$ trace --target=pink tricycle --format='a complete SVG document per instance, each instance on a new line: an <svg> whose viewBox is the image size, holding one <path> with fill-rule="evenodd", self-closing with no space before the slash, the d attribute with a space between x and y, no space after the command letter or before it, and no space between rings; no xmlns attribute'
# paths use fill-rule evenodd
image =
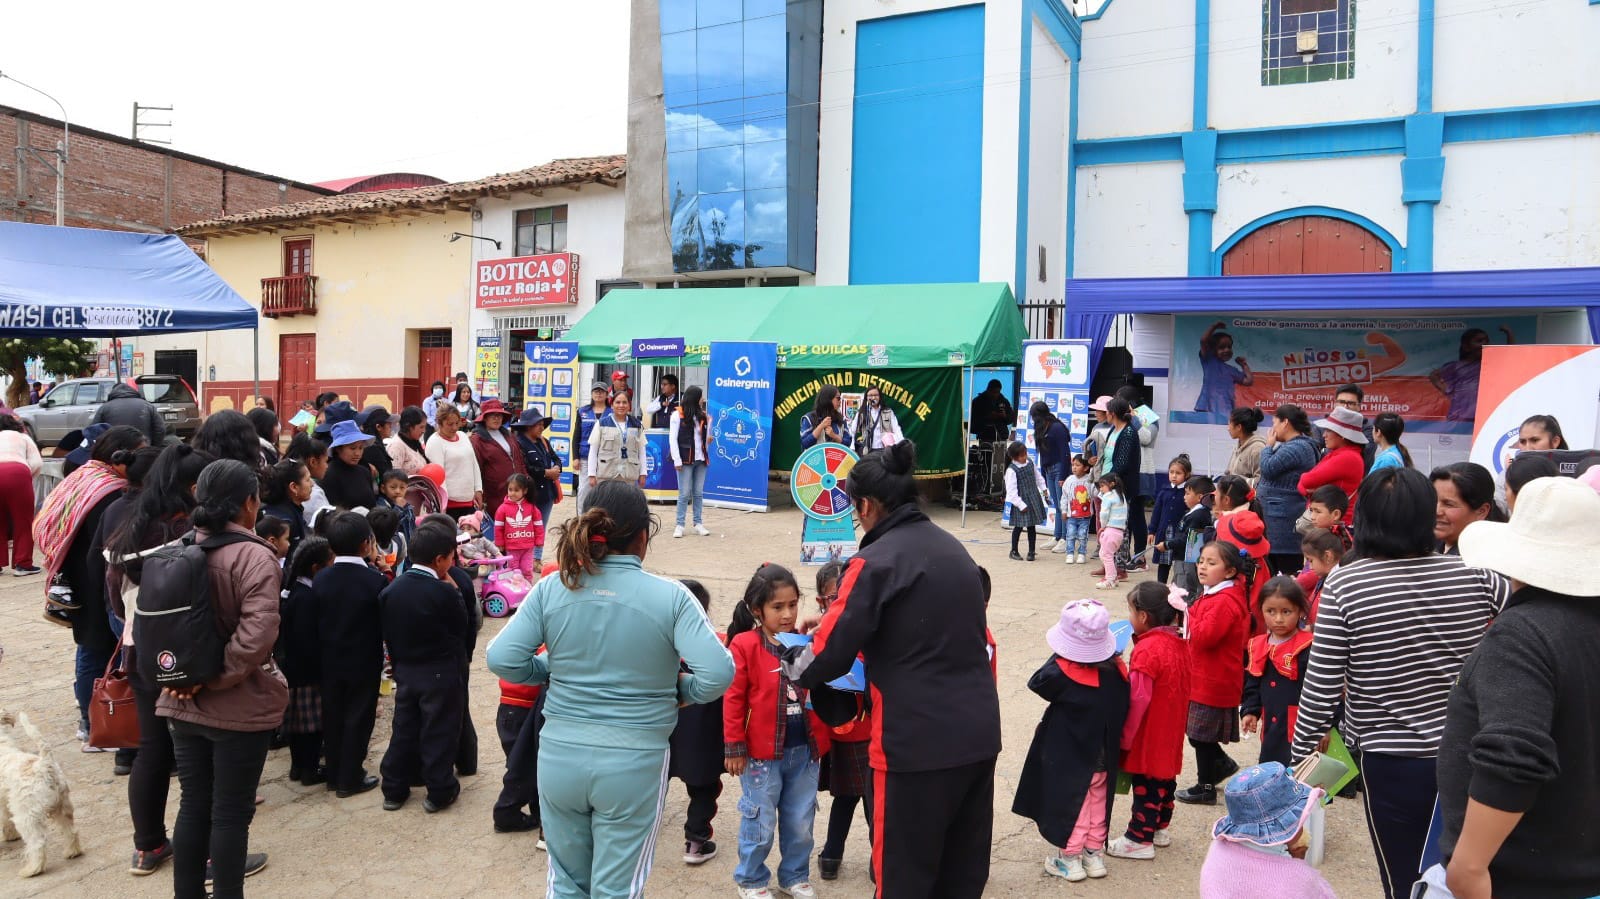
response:
<svg viewBox="0 0 1600 899"><path fill-rule="evenodd" d="M532 589L532 585L520 569L509 567L513 559L508 556L471 560L470 564L480 566L479 571L489 569L481 584L480 593L484 615L494 618L506 617L514 612Z"/></svg>

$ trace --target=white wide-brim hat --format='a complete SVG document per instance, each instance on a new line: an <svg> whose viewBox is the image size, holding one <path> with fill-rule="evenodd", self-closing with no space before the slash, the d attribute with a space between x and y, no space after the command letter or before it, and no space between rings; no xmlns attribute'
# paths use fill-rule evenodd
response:
<svg viewBox="0 0 1600 899"><path fill-rule="evenodd" d="M1467 525L1459 539L1459 550L1463 561L1472 566L1491 570L1523 583L1567 596L1600 597L1600 526L1600 494L1578 481L1562 477L1545 477L1530 482L1517 493L1514 511L1510 523L1480 521Z"/></svg>
<svg viewBox="0 0 1600 899"><path fill-rule="evenodd" d="M1364 417L1359 413L1343 407L1334 407L1329 412L1327 417L1313 423L1319 428L1336 433L1348 441L1357 444L1366 444L1368 440L1363 432Z"/></svg>

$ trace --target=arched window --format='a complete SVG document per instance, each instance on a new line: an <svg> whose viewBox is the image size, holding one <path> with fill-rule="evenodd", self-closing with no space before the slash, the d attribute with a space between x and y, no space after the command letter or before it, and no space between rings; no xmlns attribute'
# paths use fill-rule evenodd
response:
<svg viewBox="0 0 1600 899"><path fill-rule="evenodd" d="M1262 85L1279 85L1352 78L1354 74L1356 0L1263 0Z"/></svg>
<svg viewBox="0 0 1600 899"><path fill-rule="evenodd" d="M1268 222L1246 233L1222 252L1221 275L1315 274L1393 271L1394 250L1386 240L1357 222L1321 215L1305 215Z"/></svg>

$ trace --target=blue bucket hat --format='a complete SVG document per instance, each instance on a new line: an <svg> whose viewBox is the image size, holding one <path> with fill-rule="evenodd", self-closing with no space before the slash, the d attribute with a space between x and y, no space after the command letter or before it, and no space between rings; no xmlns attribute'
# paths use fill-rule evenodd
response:
<svg viewBox="0 0 1600 899"><path fill-rule="evenodd" d="M323 421L316 426L314 433L322 436L332 432L335 424L346 421L354 423L358 414L349 401L339 401L326 406L323 410Z"/></svg>
<svg viewBox="0 0 1600 899"><path fill-rule="evenodd" d="M107 431L111 428L111 424L102 422L91 425L81 431L81 441L75 445L66 456L66 461L76 467L81 467L90 461L94 443ZM69 441L63 440L63 446ZM68 438L72 437L69 432Z"/></svg>
<svg viewBox="0 0 1600 899"><path fill-rule="evenodd" d="M1301 830L1323 792L1298 781L1278 762L1267 762L1244 770L1228 782L1225 792L1228 814L1215 823L1212 833L1215 838L1267 847L1286 844Z"/></svg>
<svg viewBox="0 0 1600 899"><path fill-rule="evenodd" d="M367 443L373 440L372 436L360 430L359 426L353 421L339 421L334 424L331 430L331 436L330 449L336 449L342 446L360 443Z"/></svg>

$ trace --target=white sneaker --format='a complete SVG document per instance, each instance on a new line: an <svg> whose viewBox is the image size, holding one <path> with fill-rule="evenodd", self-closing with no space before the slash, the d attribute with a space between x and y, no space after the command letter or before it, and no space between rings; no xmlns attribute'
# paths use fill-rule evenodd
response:
<svg viewBox="0 0 1600 899"><path fill-rule="evenodd" d="M736 887L738 893L739 899L771 899L771 893L766 887Z"/></svg>
<svg viewBox="0 0 1600 899"><path fill-rule="evenodd" d="M815 894L812 885L808 882L801 882L785 887L781 885L777 887L778 892L789 896L793 899L815 899Z"/></svg>
<svg viewBox="0 0 1600 899"><path fill-rule="evenodd" d="M548 851L546 841L543 835L543 831L541 827L540 831L540 835L536 842L536 849L539 851Z"/></svg>
<svg viewBox="0 0 1600 899"><path fill-rule="evenodd" d="M1086 554L1082 553L1078 553L1076 557L1076 562L1079 564L1085 564L1087 560Z"/></svg>
<svg viewBox="0 0 1600 899"><path fill-rule="evenodd" d="M1172 843L1172 839L1167 829L1161 829L1156 831L1153 838L1153 844L1155 847L1162 848L1170 847Z"/></svg>
<svg viewBox="0 0 1600 899"><path fill-rule="evenodd" d="M1049 552L1058 554L1065 553L1067 549L1067 544L1065 539L1058 539L1049 547Z"/></svg>
<svg viewBox="0 0 1600 899"><path fill-rule="evenodd" d="M682 538L684 535L684 529L681 525L675 527L672 535L674 539L675 538Z"/></svg>
<svg viewBox="0 0 1600 899"><path fill-rule="evenodd" d="M706 537L711 536L711 532L702 524L697 523L694 526L695 533L699 536Z"/></svg>
<svg viewBox="0 0 1600 899"><path fill-rule="evenodd" d="M1102 852L1090 850L1085 850L1082 863L1087 877L1095 879L1107 877L1107 871Z"/></svg>
<svg viewBox="0 0 1600 899"><path fill-rule="evenodd" d="M1070 882L1079 882L1086 879L1087 875L1082 857L1077 855L1064 857L1059 854L1047 860L1045 864L1045 872L1052 876L1060 877Z"/></svg>
<svg viewBox="0 0 1600 899"><path fill-rule="evenodd" d="M1151 860L1155 858L1155 849L1153 845L1140 843L1130 840L1125 836L1119 836L1106 844L1103 854L1118 858L1134 860Z"/></svg>

